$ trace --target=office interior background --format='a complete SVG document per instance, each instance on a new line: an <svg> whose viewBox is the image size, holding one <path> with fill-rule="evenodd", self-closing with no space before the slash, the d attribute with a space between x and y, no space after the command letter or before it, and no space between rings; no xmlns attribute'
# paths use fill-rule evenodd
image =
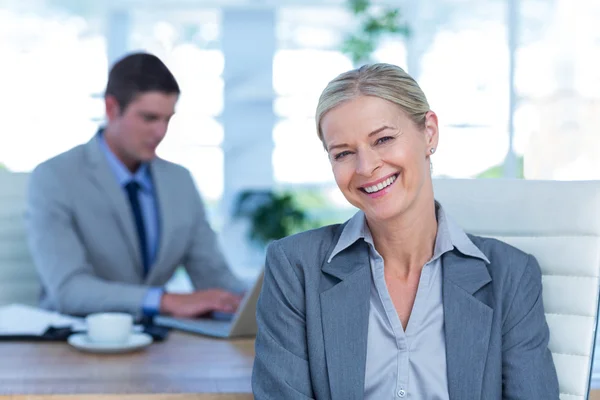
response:
<svg viewBox="0 0 600 400"><path fill-rule="evenodd" d="M233 216L242 192L275 194L280 201L289 193L305 220L294 227L341 221L354 212L336 188L327 158L314 128L314 113L319 94L329 80L362 62L387 62L402 66L420 83L440 121L440 145L433 159L433 176L452 178L506 178L569 180L600 179L600 0L172 0L0 0L0 168L17 172L29 172L39 163L93 137L103 120L103 91L109 66L128 51L143 50L157 54L172 69L182 88L181 101L158 155L189 168L209 209L211 223L228 249L227 255L238 274L251 276L260 266L263 247L249 239L251 220ZM369 35L369 18L390 25L378 34ZM591 387L600 387L600 362L596 362ZM362 52L361 44L372 45L373 51ZM259 238L268 239L268 232L255 232Z"/></svg>

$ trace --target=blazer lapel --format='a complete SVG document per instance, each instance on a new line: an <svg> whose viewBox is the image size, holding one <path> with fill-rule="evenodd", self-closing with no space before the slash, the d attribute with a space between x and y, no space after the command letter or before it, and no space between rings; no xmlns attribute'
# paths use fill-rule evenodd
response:
<svg viewBox="0 0 600 400"><path fill-rule="evenodd" d="M149 282L158 269L154 266L161 265L166 254L166 246L168 245L169 239L174 228L173 224L175 220L177 209L171 205L176 203L176 198L179 194L177 186L171 187L171 180L161 160L157 159L150 164L150 171L152 176L159 216L159 236L158 251L153 265L147 278Z"/></svg>
<svg viewBox="0 0 600 400"><path fill-rule="evenodd" d="M98 189L106 196L114 214L117 223L120 228L127 243L132 257L140 275L143 274L139 247L135 225L128 201L123 190L119 185L115 177L110 170L106 160L100 149L98 141L98 136L94 136L86 145L89 164L89 173L91 180Z"/></svg>
<svg viewBox="0 0 600 400"><path fill-rule="evenodd" d="M476 400L481 398L482 387L485 364L487 359L493 312L491 308L472 295L490 282L491 278L483 260L469 257L465 257L455 252L448 252L443 257L443 302L446 345L447 371L449 396L451 400L470 399Z"/></svg>
<svg viewBox="0 0 600 400"><path fill-rule="evenodd" d="M323 267L323 272L328 275L323 277L320 296L326 360L329 381L332 399L358 400L364 398L364 385L367 343L370 285L371 281L368 250L367 244L363 240L359 240L351 246L334 257L331 262Z"/></svg>

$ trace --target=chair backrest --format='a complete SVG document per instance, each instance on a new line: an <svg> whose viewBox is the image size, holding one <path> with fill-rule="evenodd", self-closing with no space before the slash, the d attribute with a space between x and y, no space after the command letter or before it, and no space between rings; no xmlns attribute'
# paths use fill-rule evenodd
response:
<svg viewBox="0 0 600 400"><path fill-rule="evenodd" d="M549 347L552 352L559 380L561 400L587 399L597 321L600 261L600 182L574 182L507 180L463 180L441 179L434 181L435 196L452 218L460 224L466 232L482 236L498 238L536 257L542 270L543 278L543 298L550 335Z"/></svg>
<svg viewBox="0 0 600 400"><path fill-rule="evenodd" d="M25 198L29 174L0 171L0 305L15 303L34 305L38 304L40 292L40 282L27 245L24 215L26 203Z"/></svg>

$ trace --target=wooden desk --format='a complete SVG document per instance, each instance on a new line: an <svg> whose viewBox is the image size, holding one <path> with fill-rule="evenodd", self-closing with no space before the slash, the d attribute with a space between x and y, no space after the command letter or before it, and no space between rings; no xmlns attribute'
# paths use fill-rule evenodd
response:
<svg viewBox="0 0 600 400"><path fill-rule="evenodd" d="M161 343L155 343L141 351L127 354L107 355L83 353L64 343L0 342L0 399L23 400L76 400L146 400L252 400L250 381L254 352L254 341L249 339L226 341L172 331L168 339Z"/></svg>
<svg viewBox="0 0 600 400"><path fill-rule="evenodd" d="M152 344L149 348L133 353L117 355L101 355L82 353L64 343L38 343L0 342L0 400L252 400L250 381L254 352L254 341L249 339L228 341L212 339L173 331L165 342ZM600 390L591 390L589 400L600 400Z"/></svg>

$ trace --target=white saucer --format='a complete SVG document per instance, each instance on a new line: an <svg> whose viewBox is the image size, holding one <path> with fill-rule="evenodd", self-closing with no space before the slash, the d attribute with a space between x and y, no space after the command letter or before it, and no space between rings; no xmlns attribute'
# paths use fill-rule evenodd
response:
<svg viewBox="0 0 600 400"><path fill-rule="evenodd" d="M129 352L146 347L154 341L151 336L145 333L132 333L127 342L123 343L99 343L90 341L86 333L81 333L79 334L72 334L68 339L68 343L74 347L82 351L98 353L122 353Z"/></svg>

